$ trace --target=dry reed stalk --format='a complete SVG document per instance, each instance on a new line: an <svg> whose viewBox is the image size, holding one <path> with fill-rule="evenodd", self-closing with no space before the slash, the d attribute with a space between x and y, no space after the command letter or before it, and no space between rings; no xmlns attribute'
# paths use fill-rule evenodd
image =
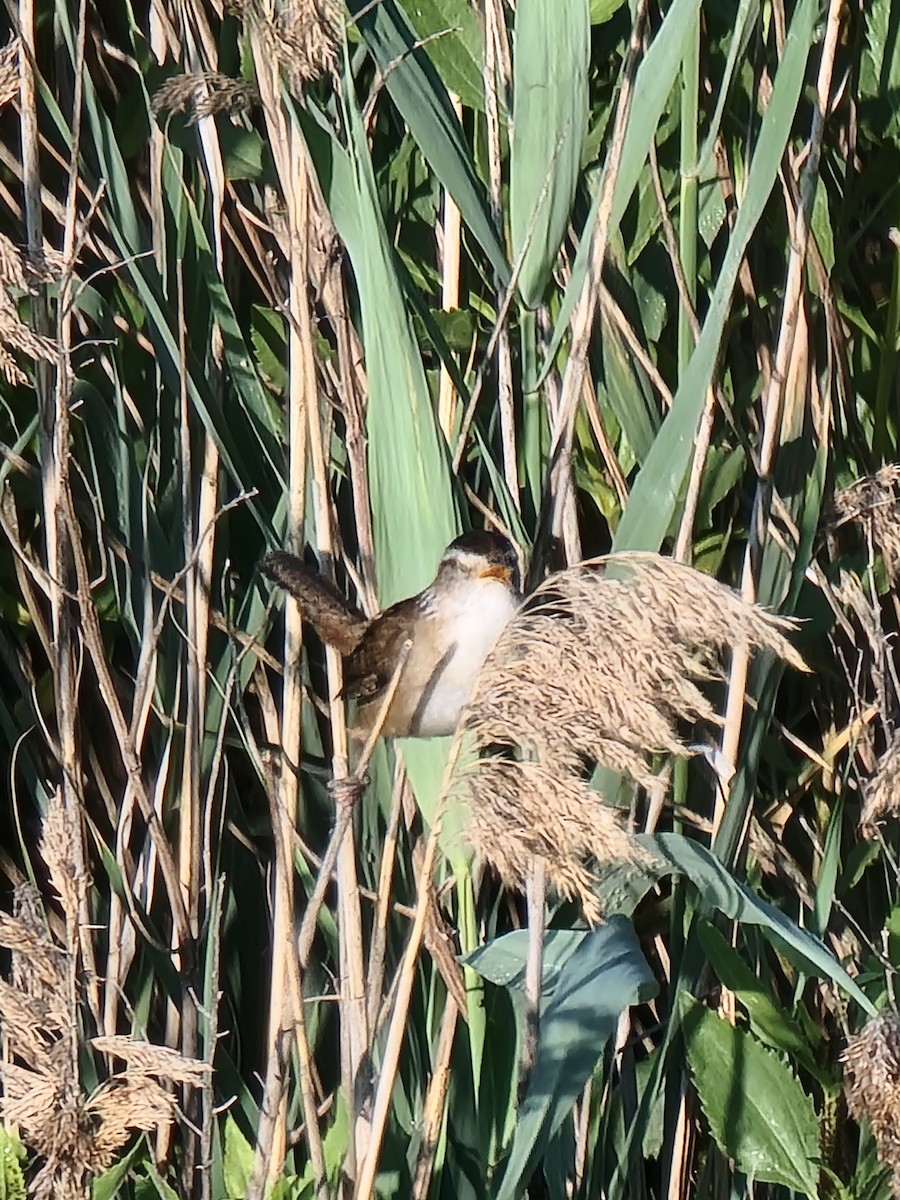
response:
<svg viewBox="0 0 900 1200"><path fill-rule="evenodd" d="M185 403L183 420L182 475L185 485L185 560L192 565L185 579L187 630L185 736L179 833L179 856L182 879L187 882L188 910L194 939L200 938L202 896L212 896L212 879L201 879L202 861L207 858L201 789L201 769L205 724L210 611L219 483L219 452L208 430L203 432L202 461L196 505L190 491L191 416ZM224 165L214 114L227 105L234 109L245 89L229 87L218 72L218 51L204 12L199 5L182 9L184 49L189 67L203 77L202 92L194 108L208 185L215 261L220 279L225 280L222 227L226 183ZM207 353L207 373L212 392L224 399L223 344L220 327L214 323ZM183 1016L182 1050L186 1055L198 1054L199 1015L186 988ZM182 1172L186 1187L192 1178L197 1147L192 1143L187 1147ZM189 1113L202 1128L202 1137L211 1142L213 1113ZM209 1200L209 1172L199 1172L201 1200ZM183 319L179 323L179 342L183 354L185 329ZM196 964L192 961L190 975L195 976ZM188 371L182 362L182 380Z"/></svg>
<svg viewBox="0 0 900 1200"><path fill-rule="evenodd" d="M441 1129L444 1119L449 1084L452 1049L460 1010L453 1004L448 1004L444 1010L431 1076L425 1098L420 1126L421 1144L415 1167L411 1192L411 1200L427 1200Z"/></svg>
<svg viewBox="0 0 900 1200"><path fill-rule="evenodd" d="M788 213L793 232L774 366L763 402L764 424L758 463L759 482L756 490L741 580L741 595L750 604L756 599L756 570L769 525L770 480L781 433L785 387L792 361L799 311L803 300L804 273L825 119L828 111L834 62L839 40L843 0L830 0L825 33L817 78L816 99L808 144L809 154L803 167L800 200L795 213ZM727 762L736 768L749 668L749 649L738 645L733 656L726 705L726 722L721 744L721 753ZM720 824L729 793L727 788L723 797L716 795L715 826Z"/></svg>
<svg viewBox="0 0 900 1200"><path fill-rule="evenodd" d="M460 297L461 229L462 224L460 211L448 190L443 189L443 216L441 230L440 253L442 285L441 306L444 312L458 310ZM457 398L455 388L446 365L441 363L438 399L438 421L449 447L454 427ZM462 105L459 97L452 93L449 98L458 121L462 120Z"/></svg>
<svg viewBox="0 0 900 1200"><path fill-rule="evenodd" d="M634 9L633 22L603 177L603 190L591 239L589 267L571 319L571 343L559 400L559 419L554 430L550 454L552 461L561 460L564 486L555 488L551 499L552 511L551 528L559 532L563 527L562 509L569 503L571 466L576 412L587 370L588 353L600 292L614 190L623 151L625 132L631 107L635 75L642 50L642 34L647 8L647 0L639 0Z"/></svg>
<svg viewBox="0 0 900 1200"><path fill-rule="evenodd" d="M78 833L60 790L50 800L39 849L64 912L66 934L62 944L51 936L41 899L29 884L16 891L13 915L0 917L0 944L11 952L11 981L0 983L0 1006L4 1046L2 1111L5 1122L18 1125L23 1139L38 1159L28 1192L37 1200L82 1200L89 1195L91 1178L111 1167L135 1129L149 1131L170 1125L177 1112L171 1097L159 1083L181 1081L200 1087L212 1068L170 1049L118 1036L93 1038L91 1049L126 1061L125 1071L106 1078L89 1096L81 1090L78 1031L85 1022L79 1007L87 976L78 947L78 917L88 882L79 865Z"/></svg>
<svg viewBox="0 0 900 1200"><path fill-rule="evenodd" d="M397 979L395 996L372 1111L368 1142L365 1155L361 1160L353 1200L371 1200L397 1072L402 1044L407 1025L417 962L425 931L431 900L431 880L437 857L442 826L454 770L460 750L461 741L459 731L450 749L438 800L434 809L420 876L415 916Z"/></svg>
<svg viewBox="0 0 900 1200"><path fill-rule="evenodd" d="M843 1055L845 1089L850 1113L857 1122L868 1119L877 1147L879 1161L891 1169L894 1195L900 1195L900 1019L894 1012L884 1012L868 1021L861 1031L849 1039Z"/></svg>
<svg viewBox="0 0 900 1200"><path fill-rule="evenodd" d="M498 80L503 87L501 46L507 37L502 0L486 0L484 7L484 39L485 51L483 67L491 211L497 230L503 229L502 182L502 165L500 143L500 99L498 95ZM511 350L508 325L504 322L500 328L496 344L497 389L503 474L513 504L519 509L519 490L517 468ZM495 279L497 309L502 304L503 288L499 279Z"/></svg>
<svg viewBox="0 0 900 1200"><path fill-rule="evenodd" d="M599 762L649 789L657 781L648 761L653 754L687 756L693 752L680 731L685 724L721 722L700 685L724 677L719 654L738 640L776 654L799 670L806 667L784 634L792 625L746 602L723 584L675 561L648 554L621 554L579 565L549 578L535 591L501 635L479 678L461 726L475 752L459 769L456 781L469 814L467 836L474 849L512 886L522 888L534 857L545 858L548 883L560 894L577 899L592 923L602 918L594 892L594 864L610 861L641 862L645 855L586 780L586 771Z"/></svg>
<svg viewBox="0 0 900 1200"><path fill-rule="evenodd" d="M410 790L404 770L399 763L395 763L391 805L383 841L379 875L376 911L370 938L366 986L369 1029L375 1031L384 983L386 949L387 945L387 925L391 902L391 891L394 865L396 861L399 829L405 794Z"/></svg>

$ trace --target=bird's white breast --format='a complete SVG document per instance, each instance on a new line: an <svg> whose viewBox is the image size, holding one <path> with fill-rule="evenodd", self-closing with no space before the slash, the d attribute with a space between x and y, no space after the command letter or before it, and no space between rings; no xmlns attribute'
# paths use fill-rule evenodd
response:
<svg viewBox="0 0 900 1200"><path fill-rule="evenodd" d="M445 736L454 732L462 709L470 698L477 674L502 631L515 612L519 599L502 581L488 578L463 581L441 600L439 621L442 659L424 693L416 715L416 732L420 737Z"/></svg>

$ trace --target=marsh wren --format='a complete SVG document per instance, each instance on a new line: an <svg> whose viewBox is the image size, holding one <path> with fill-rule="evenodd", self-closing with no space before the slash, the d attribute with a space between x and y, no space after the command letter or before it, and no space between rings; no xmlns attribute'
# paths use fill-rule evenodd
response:
<svg viewBox="0 0 900 1200"><path fill-rule="evenodd" d="M370 620L348 603L328 581L292 554L276 551L262 562L262 572L297 599L303 615L322 640L344 655L344 695L358 700L358 729L363 735L370 730L378 714L381 699L409 645L409 652L381 732L387 737L433 737L453 734L461 712L470 697L478 671L520 602L520 576L516 552L510 540L494 532L471 532L454 539L442 556L434 581L418 594L395 603Z"/></svg>

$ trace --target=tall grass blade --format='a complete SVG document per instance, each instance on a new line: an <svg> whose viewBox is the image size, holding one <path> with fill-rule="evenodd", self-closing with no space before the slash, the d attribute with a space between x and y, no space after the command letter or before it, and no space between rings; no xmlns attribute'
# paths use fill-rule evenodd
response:
<svg viewBox="0 0 900 1200"><path fill-rule="evenodd" d="M570 219L589 116L588 69L590 50L590 17L587 0L520 0L516 10L513 71L514 104L510 159L510 217L514 262L524 250L518 283L521 296L530 309L539 304Z"/></svg>
<svg viewBox="0 0 900 1200"><path fill-rule="evenodd" d="M618 227L637 184L663 111L676 80L684 52L684 47L700 8L700 0L674 0L636 73L634 93L640 100L631 106L613 198L609 229L610 238ZM602 180L597 183L590 210L582 231L578 251L556 320L553 334L536 386L540 386L551 367L567 330L578 298L582 291L589 265L590 248L603 188Z"/></svg>
<svg viewBox="0 0 900 1200"><path fill-rule="evenodd" d="M416 45L416 34L397 0L389 0L373 5L366 0L348 0L350 16L358 17L358 26L367 46L384 78L388 91L426 160L456 203L466 224L483 249L499 279L505 285L510 274L501 238L492 221L485 189L476 172L473 157L467 146L444 85L424 50Z"/></svg>
<svg viewBox="0 0 900 1200"><path fill-rule="evenodd" d="M813 39L813 26L818 7L813 0L801 0L795 12L750 167L745 193L698 342L663 425L635 483L614 540L614 550L658 550L676 513L679 491L689 463L698 424L713 375L737 277L748 243L763 213L773 187L794 120Z"/></svg>

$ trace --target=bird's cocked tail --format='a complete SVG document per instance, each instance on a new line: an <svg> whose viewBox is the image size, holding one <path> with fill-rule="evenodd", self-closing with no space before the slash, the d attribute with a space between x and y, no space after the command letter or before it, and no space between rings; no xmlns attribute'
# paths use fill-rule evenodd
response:
<svg viewBox="0 0 900 1200"><path fill-rule="evenodd" d="M310 568L296 556L279 550L267 556L260 566L266 576L293 596L300 605L303 618L309 622L323 642L334 647L343 655L349 655L357 648L368 625L366 618L339 593L337 589L314 568Z"/></svg>

